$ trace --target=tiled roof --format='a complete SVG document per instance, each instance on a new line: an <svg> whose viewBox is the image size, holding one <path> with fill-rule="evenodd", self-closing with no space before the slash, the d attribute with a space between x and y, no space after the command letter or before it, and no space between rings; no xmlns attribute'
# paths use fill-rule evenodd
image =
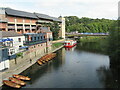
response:
<svg viewBox="0 0 120 90"><path fill-rule="evenodd" d="M61 22L61 20L55 17L52 17L48 15L44 14L37 13L33 13L22 11L16 10L9 8L5 8L5 11L7 15L15 16L22 17L30 18L37 19L39 18L44 19L48 19L48 20Z"/></svg>
<svg viewBox="0 0 120 90"><path fill-rule="evenodd" d="M4 20L0 20L0 23L6 23L8 22Z"/></svg>
<svg viewBox="0 0 120 90"><path fill-rule="evenodd" d="M39 18L48 19L49 20L61 22L61 20L55 17L51 17L51 16L45 14L35 13L34 14Z"/></svg>
<svg viewBox="0 0 120 90"><path fill-rule="evenodd" d="M43 30L43 32L51 32L48 28L44 27L41 27L41 30Z"/></svg>
<svg viewBox="0 0 120 90"><path fill-rule="evenodd" d="M37 19L37 17L32 13L27 12L23 11L15 10L10 8L6 8L5 10L6 14L14 16L24 17Z"/></svg>
<svg viewBox="0 0 120 90"><path fill-rule="evenodd" d="M20 36L24 36L21 34L19 34L13 31L0 31L0 35L2 35L2 37L13 37Z"/></svg>
<svg viewBox="0 0 120 90"><path fill-rule="evenodd" d="M48 15L38 13L34 13L38 18L49 19L47 20L52 20L52 18Z"/></svg>
<svg viewBox="0 0 120 90"><path fill-rule="evenodd" d="M52 16L53 21L63 22L58 18L54 17L53 18Z"/></svg>

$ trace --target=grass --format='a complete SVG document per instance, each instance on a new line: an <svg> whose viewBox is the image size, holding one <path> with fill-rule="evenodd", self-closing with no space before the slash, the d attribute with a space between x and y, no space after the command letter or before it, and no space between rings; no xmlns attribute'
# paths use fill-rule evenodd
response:
<svg viewBox="0 0 120 90"><path fill-rule="evenodd" d="M62 46L64 44L62 43L53 43L52 46L57 48L58 47Z"/></svg>
<svg viewBox="0 0 120 90"><path fill-rule="evenodd" d="M84 37L80 38L80 42L98 42L106 40L108 38L105 36L86 36L88 37Z"/></svg>
<svg viewBox="0 0 120 90"><path fill-rule="evenodd" d="M98 36L100 37L96 36L88 36L86 37L80 38L80 42L84 45L82 46L88 48L86 49L91 49L97 51L99 51L106 52L108 48L108 37L106 36Z"/></svg>
<svg viewBox="0 0 120 90"><path fill-rule="evenodd" d="M19 53L17 53L16 56L19 57L23 56L23 53L21 52Z"/></svg>

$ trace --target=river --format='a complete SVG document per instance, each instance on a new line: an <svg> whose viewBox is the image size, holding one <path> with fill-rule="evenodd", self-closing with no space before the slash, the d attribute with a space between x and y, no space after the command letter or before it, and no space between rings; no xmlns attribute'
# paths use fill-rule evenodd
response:
<svg viewBox="0 0 120 90"><path fill-rule="evenodd" d="M109 62L110 64L109 56L102 53L97 52L90 50L85 50L82 48L81 47L79 43L77 46L70 49L67 49L63 48L57 51L57 55L52 61L41 67L37 63L33 65L23 72L20 74L25 75L29 75L27 76L31 77L31 81L26 81L27 85L22 88L102 88L115 87L110 85L115 82L110 81L112 80L114 81L114 79L110 76L112 72L109 70L110 66ZM6 87L4 86L3 86L4 88Z"/></svg>

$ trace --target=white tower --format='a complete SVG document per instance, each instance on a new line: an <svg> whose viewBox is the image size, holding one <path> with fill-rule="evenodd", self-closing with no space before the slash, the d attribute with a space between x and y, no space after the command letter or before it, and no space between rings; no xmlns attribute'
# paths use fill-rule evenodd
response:
<svg viewBox="0 0 120 90"><path fill-rule="evenodd" d="M60 37L61 37L65 39L65 18L61 16L59 18L62 22L60 25L61 29L60 27L59 36Z"/></svg>

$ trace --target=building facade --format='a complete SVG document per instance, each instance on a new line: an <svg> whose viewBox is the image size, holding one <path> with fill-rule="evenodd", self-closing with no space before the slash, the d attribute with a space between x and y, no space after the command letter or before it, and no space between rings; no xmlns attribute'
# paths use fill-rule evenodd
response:
<svg viewBox="0 0 120 90"><path fill-rule="evenodd" d="M20 52L20 49L19 48L24 46L23 43L24 45L23 41L24 43L25 39L24 35L20 34L17 33L13 31L8 31L10 32L6 31L0 31L1 35L2 33L2 38L0 39L0 43L1 47L7 47L8 48L8 52L9 56L14 55L16 53Z"/></svg>
<svg viewBox="0 0 120 90"><path fill-rule="evenodd" d="M28 33L36 33L39 27L41 27L41 31L43 27L44 28L47 28L48 30L50 29L49 25L46 24L48 24L54 22L54 21L59 23L61 28L60 29L60 33L59 35L61 36L58 36L63 38L66 36L64 35L65 29L65 18L62 17L58 18L52 17L48 15L37 13L31 13L23 11L16 10L9 8L0 8L0 31L13 31L21 34ZM45 23L46 25L44 25Z"/></svg>
<svg viewBox="0 0 120 90"><path fill-rule="evenodd" d="M9 68L9 64L8 53L8 49L6 48L0 48L0 71L4 70Z"/></svg>

